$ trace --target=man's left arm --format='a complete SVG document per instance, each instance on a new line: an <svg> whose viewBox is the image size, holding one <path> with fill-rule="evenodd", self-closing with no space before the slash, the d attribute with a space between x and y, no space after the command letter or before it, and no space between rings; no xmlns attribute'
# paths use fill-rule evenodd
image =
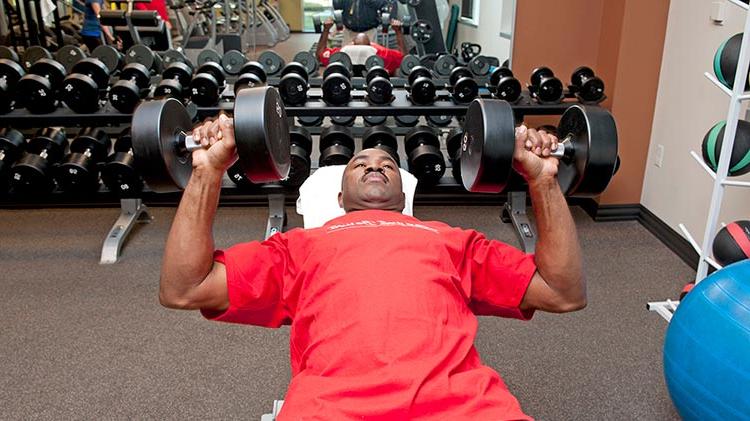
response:
<svg viewBox="0 0 750 421"><path fill-rule="evenodd" d="M403 31L402 22L395 19L391 21L391 25L394 30L397 42L399 52L403 55L407 55L408 54L407 50L404 36Z"/></svg>
<svg viewBox="0 0 750 421"><path fill-rule="evenodd" d="M537 269L520 305L521 310L540 310L559 313L579 310L586 306L586 286L582 271L582 256L575 225L567 203L558 183L557 177L558 159L548 156L557 146L557 139L550 134L521 126L517 131L514 158L514 168L527 180L538 233L535 254Z"/></svg>

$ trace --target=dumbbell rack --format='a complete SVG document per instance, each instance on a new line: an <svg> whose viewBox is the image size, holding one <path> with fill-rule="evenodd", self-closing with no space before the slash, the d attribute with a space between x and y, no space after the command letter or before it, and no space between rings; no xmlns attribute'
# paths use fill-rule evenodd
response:
<svg viewBox="0 0 750 421"><path fill-rule="evenodd" d="M699 262L695 279L696 285L707 277L709 265L720 270L722 266L711 258L711 247L716 230L725 188L727 186L750 187L750 182L733 181L727 180L730 161L741 108L741 103L750 99L750 93L745 93L744 88L750 65L750 35L750 13L748 13L748 5L738 0L727 0L731 3L745 10L746 16L742 42L732 91L724 85L712 74L707 72L703 75L715 85L730 98L723 141L718 166L716 172L706 165L701 157L695 152L691 150L691 155L714 181L708 216L703 238L703 242L699 245L684 225L680 223L679 227L687 239L699 255ZM667 299L667 301L647 302L647 309L656 312L669 322L680 301Z"/></svg>

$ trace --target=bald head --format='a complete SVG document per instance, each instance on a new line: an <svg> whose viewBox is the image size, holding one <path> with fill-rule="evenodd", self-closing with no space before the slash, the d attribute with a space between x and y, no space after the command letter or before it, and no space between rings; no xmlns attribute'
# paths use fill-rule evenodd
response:
<svg viewBox="0 0 750 421"><path fill-rule="evenodd" d="M372 43L371 42L367 34L363 33L359 33L354 37L353 42L354 45L369 45Z"/></svg>
<svg viewBox="0 0 750 421"><path fill-rule="evenodd" d="M353 157L345 168L342 180L342 190L339 194L339 205L347 212L369 209L391 210L401 212L405 205L405 195L403 191L400 171L397 164L390 154L380 149L364 149Z"/></svg>

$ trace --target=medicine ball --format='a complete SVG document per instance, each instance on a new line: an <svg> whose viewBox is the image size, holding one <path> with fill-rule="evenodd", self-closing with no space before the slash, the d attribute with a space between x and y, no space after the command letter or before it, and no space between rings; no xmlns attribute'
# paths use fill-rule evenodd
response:
<svg viewBox="0 0 750 421"><path fill-rule="evenodd" d="M720 46L715 53L713 67L716 78L723 84L732 90L734 82L743 35L741 32L731 37L723 43ZM750 83L745 76L745 90L750 90Z"/></svg>
<svg viewBox="0 0 750 421"><path fill-rule="evenodd" d="M750 122L739 119L730 162L728 175L733 176L743 175L750 172ZM717 170L723 140L726 121L721 121L714 126L704 137L702 145L702 155L705 162L709 167L715 171Z"/></svg>
<svg viewBox="0 0 750 421"><path fill-rule="evenodd" d="M714 238L712 250L716 261L723 266L742 260L750 258L750 221L744 220L740 220L731 223L721 229Z"/></svg>
<svg viewBox="0 0 750 421"><path fill-rule="evenodd" d="M744 260L721 269L696 285L679 304L668 326L664 344L663 362L665 378L669 393L679 414L686 420L735 420L746 419L750 413L750 376L747 371L750 364L750 312L747 306L750 301L750 260Z"/></svg>

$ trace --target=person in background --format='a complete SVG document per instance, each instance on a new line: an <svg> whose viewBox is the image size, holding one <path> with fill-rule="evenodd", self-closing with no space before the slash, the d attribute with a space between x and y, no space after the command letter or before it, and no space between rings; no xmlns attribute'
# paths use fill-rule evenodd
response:
<svg viewBox="0 0 750 421"><path fill-rule="evenodd" d="M329 18L323 24L323 30L318 41L316 55L323 66L327 66L331 55L339 51L347 53L352 59L353 64L357 64L364 65L367 58L373 55L377 55L384 59L384 66L392 75L398 69L404 56L407 52L401 22L397 20L392 20L391 25L393 28L397 39L398 49L391 49L371 41L368 35L364 33L357 34L352 42L347 44L340 48L327 48L329 33L331 28L334 24L333 20Z"/></svg>
<svg viewBox="0 0 750 421"><path fill-rule="evenodd" d="M165 23L167 29L171 30L172 26L169 17L166 2L166 0L152 0L149 2L138 2L134 3L134 8L137 10L149 10L156 11Z"/></svg>
<svg viewBox="0 0 750 421"><path fill-rule="evenodd" d="M118 49L121 48L120 41L115 39L108 27L102 26L99 20L99 16L101 11L104 6L104 0L86 0L85 3L86 8L82 28L80 33L84 43L91 53L98 45L103 45L102 34L104 34L108 44L114 44L118 45Z"/></svg>
<svg viewBox="0 0 750 421"><path fill-rule="evenodd" d="M345 45L351 42L360 33L366 33L372 40L377 32L375 30L381 23L380 13L384 11L388 12L392 18L396 18L397 14L397 8L394 0L338 0L333 2L334 10L342 10L342 15L343 25L345 29L343 32Z"/></svg>

